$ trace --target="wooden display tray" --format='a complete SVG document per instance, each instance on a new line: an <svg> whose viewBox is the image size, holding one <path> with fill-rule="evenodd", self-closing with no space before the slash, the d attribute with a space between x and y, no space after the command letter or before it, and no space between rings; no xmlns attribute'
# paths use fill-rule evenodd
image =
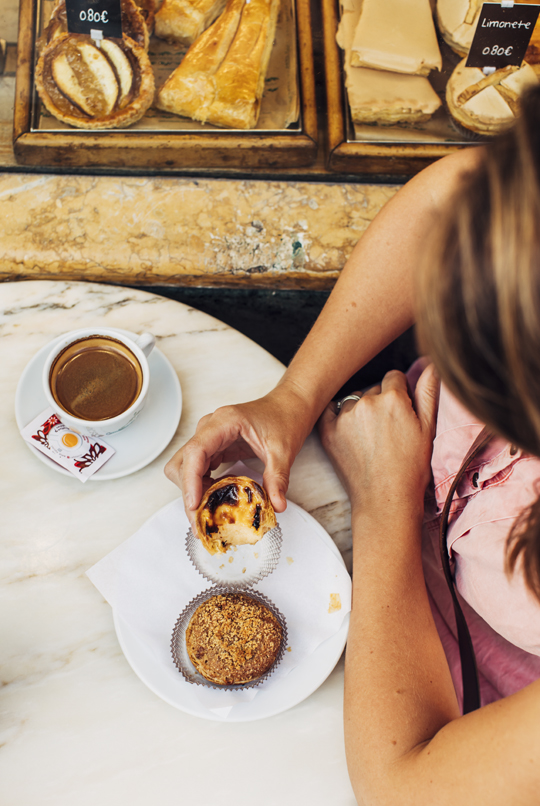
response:
<svg viewBox="0 0 540 806"><path fill-rule="evenodd" d="M343 83L341 52L336 42L336 34L339 20L338 11L338 0L322 0L324 40L324 53L327 101L327 144L326 163L329 170L350 174L354 173L362 174L413 175L437 159L463 148L465 144L437 143L411 143L403 142L381 143L374 141L351 141L347 135L349 128L349 110Z"/></svg>
<svg viewBox="0 0 540 806"><path fill-rule="evenodd" d="M317 154L317 122L311 27L310 0L295 0L297 35L298 74L301 129L274 133L251 131L234 132L214 130L203 132L162 132L119 130L88 132L83 130L47 131L32 129L32 113L34 90L33 77L37 28L37 0L20 0L17 74L13 135L13 146L17 162L28 165L59 166L71 168L96 167L163 169L180 168L258 169L275 170L309 166L315 161Z"/></svg>

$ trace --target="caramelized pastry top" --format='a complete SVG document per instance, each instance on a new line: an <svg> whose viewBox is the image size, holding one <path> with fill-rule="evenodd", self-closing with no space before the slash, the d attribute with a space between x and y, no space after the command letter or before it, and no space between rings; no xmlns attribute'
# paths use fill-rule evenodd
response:
<svg viewBox="0 0 540 806"><path fill-rule="evenodd" d="M127 126L139 119L152 103L154 92L154 81L153 72L146 52L127 37L120 39L103 39L99 49L88 35L62 34L54 38L41 54L36 71L36 86L43 103L54 116L66 123L82 128L99 128Z"/></svg>
<svg viewBox="0 0 540 806"><path fill-rule="evenodd" d="M240 476L231 476L219 480L207 490L200 504L196 515L197 535L210 554L225 553L230 545L252 544L258 542L268 531L276 526L275 512L264 488L248 477Z"/></svg>
<svg viewBox="0 0 540 806"><path fill-rule="evenodd" d="M198 607L191 619L186 632L186 647L191 661L199 673L211 682L221 685L242 684L257 679L267 672L275 661L280 649L283 633L279 621L267 607L244 592L214 595Z"/></svg>

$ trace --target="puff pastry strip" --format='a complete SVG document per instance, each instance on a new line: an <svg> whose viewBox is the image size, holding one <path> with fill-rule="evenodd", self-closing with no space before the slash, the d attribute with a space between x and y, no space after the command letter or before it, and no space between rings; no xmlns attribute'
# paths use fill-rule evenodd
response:
<svg viewBox="0 0 540 806"><path fill-rule="evenodd" d="M226 128L254 128L258 118L265 77L274 40L280 0L229 0L224 13L190 48L182 62L159 91L156 105L161 109Z"/></svg>

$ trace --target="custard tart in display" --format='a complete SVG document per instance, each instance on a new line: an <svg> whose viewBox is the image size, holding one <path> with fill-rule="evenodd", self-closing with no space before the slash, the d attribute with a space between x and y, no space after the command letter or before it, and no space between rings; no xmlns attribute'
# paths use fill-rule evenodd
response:
<svg viewBox="0 0 540 806"><path fill-rule="evenodd" d="M245 684L257 679L267 673L275 662L280 651L283 633L280 622L270 609L256 599L244 593L229 593L212 596L200 605L192 616L186 631L186 647L189 658L196 669L206 680L219 685L232 685Z"/></svg>
<svg viewBox="0 0 540 806"><path fill-rule="evenodd" d="M538 79L531 66L523 62L521 67L513 66L504 67L487 76L479 68L467 67L465 59L457 65L448 82L446 90L446 100L450 114L460 125L476 133L484 135L495 135L511 125L520 112L520 99L524 92L538 84Z"/></svg>
<svg viewBox="0 0 540 806"><path fill-rule="evenodd" d="M136 3L132 0L121 0L122 29L123 35L129 37L139 46L147 50L149 45L149 28L145 20L146 14L143 5L150 4L147 8L152 9L152 23L155 6L155 0L140 0ZM61 0L53 10L48 24L45 30L45 41L48 45L52 40L68 32L66 8L65 0Z"/></svg>
<svg viewBox="0 0 540 806"><path fill-rule="evenodd" d="M154 97L154 75L147 53L132 40L125 36L121 39L102 39L99 48L88 35L64 34L55 37L40 55L35 78L37 90L42 101L50 113L62 122L79 128L94 129L127 127L140 119L151 105Z"/></svg>
<svg viewBox="0 0 540 806"><path fill-rule="evenodd" d="M210 554L225 553L230 545L255 544L269 531L277 525L274 509L264 488L250 478L242 476L230 476L219 480L206 491L196 513L196 525L197 535Z"/></svg>

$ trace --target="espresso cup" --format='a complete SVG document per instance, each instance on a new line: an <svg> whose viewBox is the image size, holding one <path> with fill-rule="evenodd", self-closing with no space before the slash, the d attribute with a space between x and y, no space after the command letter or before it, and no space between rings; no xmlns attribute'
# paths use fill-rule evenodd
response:
<svg viewBox="0 0 540 806"><path fill-rule="evenodd" d="M105 437L123 430L137 418L145 404L149 385L149 370L147 358L155 345L155 337L147 332L132 340L115 329L97 327L80 329L65 334L49 353L43 369L43 388L48 404L57 414L64 425L83 436L94 437Z"/></svg>

